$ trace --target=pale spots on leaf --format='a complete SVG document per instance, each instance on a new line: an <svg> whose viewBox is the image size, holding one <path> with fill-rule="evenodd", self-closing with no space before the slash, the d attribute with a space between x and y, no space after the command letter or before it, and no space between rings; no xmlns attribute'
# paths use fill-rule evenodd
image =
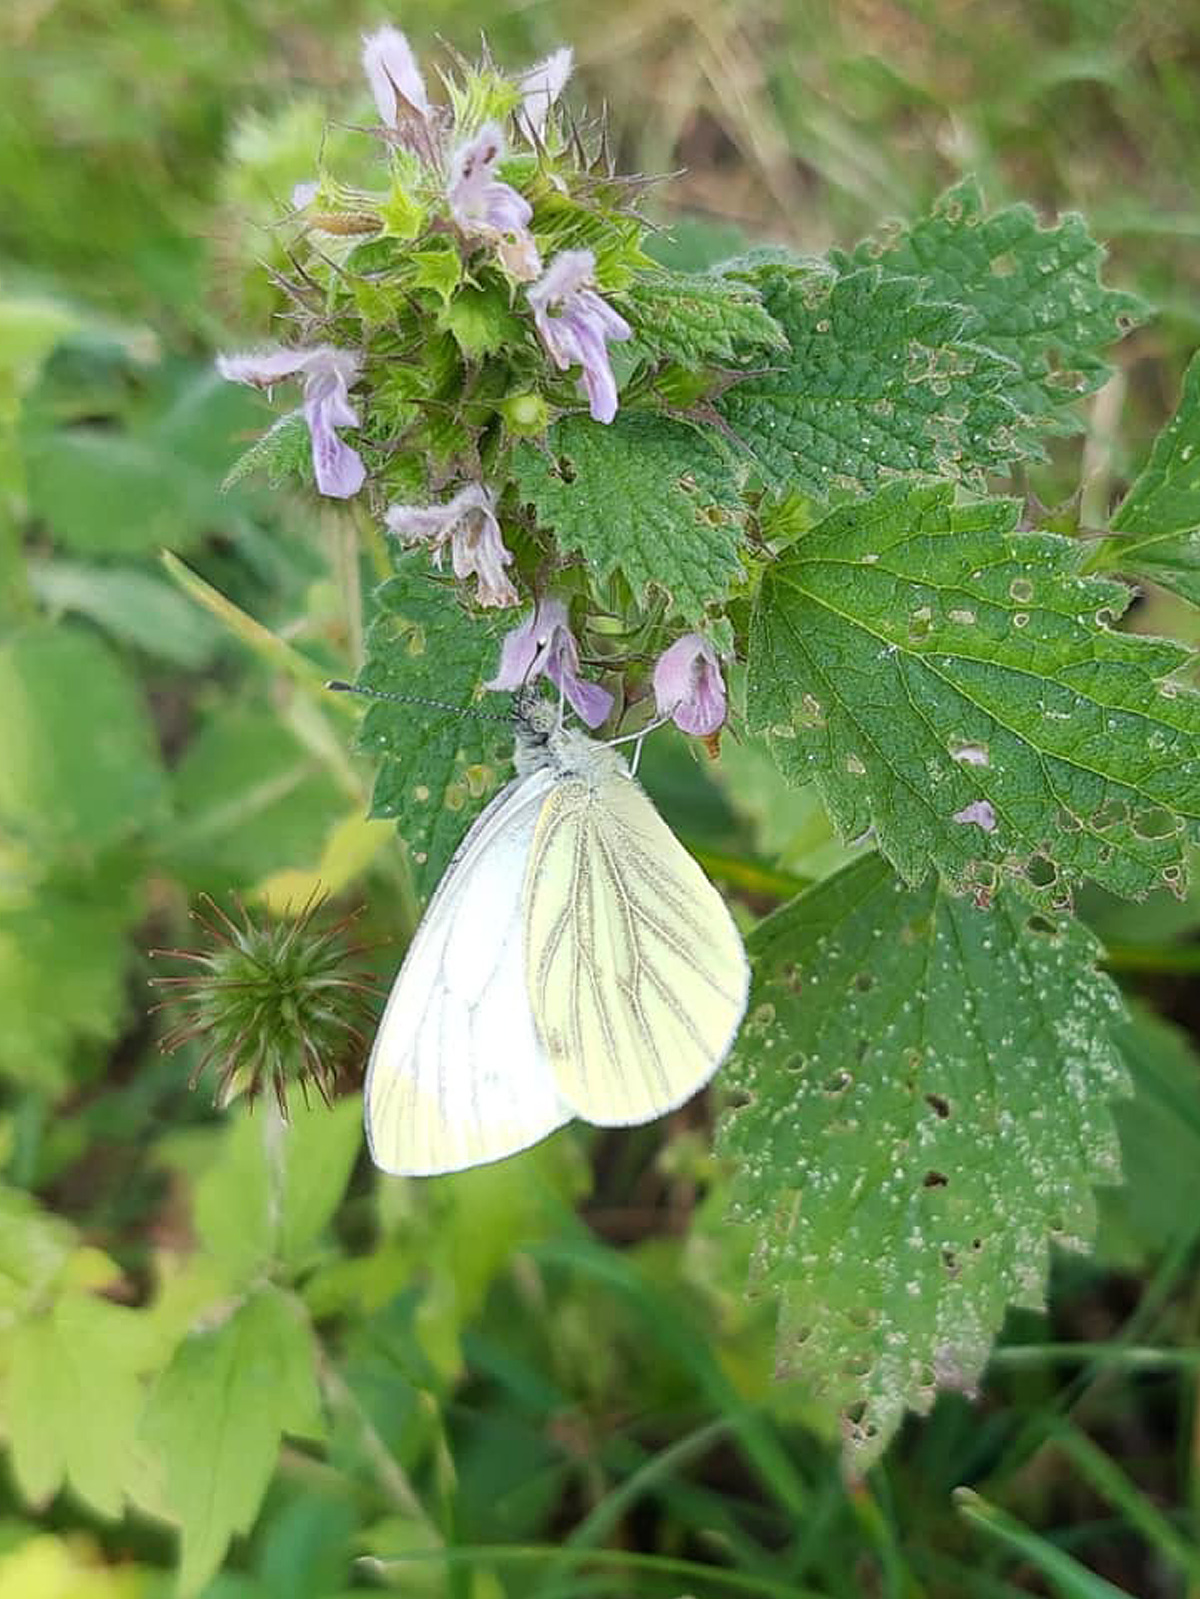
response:
<svg viewBox="0 0 1200 1599"><path fill-rule="evenodd" d="M1123 1072L1108 1031L1121 1014L1118 993L1094 967L1096 945L1077 922L1031 909L1006 891L987 914L926 884L906 889L876 857L854 863L771 918L749 942L756 977L753 1007L773 1006L772 1038L787 1039L784 1050L768 1051L757 1034L744 1034L724 1074L738 1105L722 1121L718 1142L738 1168L734 1211L757 1232L755 1281L780 1296L778 1368L796 1377L831 1423L842 1417L847 1464L857 1473L874 1460L908 1408L928 1410L938 1386L972 1392L1009 1303L1039 1305L1048 1261L1046 1240L1085 1241L1093 1228L1092 1183L1113 1181L1118 1151L1104 1100L1125 1090Z"/></svg>

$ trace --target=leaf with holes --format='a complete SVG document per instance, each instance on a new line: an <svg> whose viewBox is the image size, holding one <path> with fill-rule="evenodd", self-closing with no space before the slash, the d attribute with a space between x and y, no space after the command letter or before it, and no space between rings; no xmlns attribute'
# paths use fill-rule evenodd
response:
<svg viewBox="0 0 1200 1599"><path fill-rule="evenodd" d="M1092 564L1150 580L1200 606L1200 354L1190 362L1177 410L1157 437L1148 460L1112 519L1112 530L1120 536L1104 542Z"/></svg>
<svg viewBox="0 0 1200 1599"><path fill-rule="evenodd" d="M931 297L966 307L973 313L968 336L1011 360L1022 380L1006 387L1011 400L1043 431L1075 432L1081 423L1074 401L1098 388L1111 371L1101 352L1146 317L1148 308L1136 296L1104 286L1098 277L1104 254L1078 214L1066 214L1054 226L1042 227L1032 207L1021 203L987 216L979 186L969 178L943 195L926 218L861 244L851 257L833 257L844 271L878 262L887 271L921 278Z"/></svg>
<svg viewBox="0 0 1200 1599"><path fill-rule="evenodd" d="M1009 1304L1037 1307L1042 1301L1050 1240L1079 1247L1093 1234L1093 1184L1118 1181L1119 1161L1107 1100L1126 1091L1123 1070L1110 1033L1122 1015L1117 990L1094 966L1098 946L1069 916L1045 917L1005 892L988 912L941 892L934 878L910 889L873 855L854 863L767 918L748 939L755 975L748 1016L725 1076L737 1099L720 1126L719 1147L735 1162L734 1217L756 1230L753 1283L779 1295L779 1368L804 1382L832 1427L841 1427L848 1464L859 1473L878 1457L908 1408L926 1412L940 1386L972 1391Z"/></svg>
<svg viewBox="0 0 1200 1599"><path fill-rule="evenodd" d="M1105 622L1123 612L1130 591L1111 581L1078 575L1079 546L1053 534L1017 533L1014 502L992 501L956 506L952 485L896 486L835 510L797 539L763 577L750 626L747 699L751 729L766 732L776 759L793 781L815 780L842 835L853 839L873 828L879 847L908 881L918 882L933 865L955 886L986 894L1002 878L1015 876L1048 903L1066 904L1073 884L1088 876L1125 898L1184 883L1187 838L1200 818L1200 698L1171 679L1192 657L1182 645L1114 631Z"/></svg>
<svg viewBox="0 0 1200 1599"><path fill-rule="evenodd" d="M508 622L472 617L460 606L448 584L430 575L427 555L417 552L400 559L397 574L379 589L377 614L369 633L362 685L439 702L433 706L376 703L365 713L361 745L381 761L370 814L395 820L422 896L431 893L472 820L499 785L511 756L512 736L506 725L469 714L497 666L500 634ZM493 715L502 715L506 701L500 697L486 708Z"/></svg>
<svg viewBox="0 0 1200 1599"><path fill-rule="evenodd" d="M896 474L933 474L977 484L1017 459L1039 457L1041 449L1016 398L1024 381L1015 363L972 337L976 319L969 308L935 299L920 278L887 275L872 266L842 275L822 263L751 258L738 269L760 290L765 306L789 337L791 353L738 382L716 402L721 416L743 443L768 487L781 491L798 488L818 497L861 492Z"/></svg>
<svg viewBox="0 0 1200 1599"><path fill-rule="evenodd" d="M624 300L640 344L657 355L693 368L717 364L734 367L767 360L772 352L788 349L788 339L751 285L714 275L662 271L638 277L630 287Z"/></svg>
<svg viewBox="0 0 1200 1599"><path fill-rule="evenodd" d="M685 423L646 413L623 412L607 427L584 418L564 418L548 432L548 449L525 443L514 455L514 471L522 497L533 504L540 522L554 534L563 553L580 553L595 576L603 580L619 569L637 594L659 590L684 620L698 621L708 603L722 601L742 574L738 551L744 513L736 472L704 433Z"/></svg>

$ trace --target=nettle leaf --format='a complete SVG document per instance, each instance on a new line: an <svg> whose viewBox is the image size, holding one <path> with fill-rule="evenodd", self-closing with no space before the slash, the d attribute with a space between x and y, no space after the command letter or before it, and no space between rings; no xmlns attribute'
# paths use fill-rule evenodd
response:
<svg viewBox="0 0 1200 1599"><path fill-rule="evenodd" d="M1036 1308L1042 1301L1050 1240L1077 1247L1093 1234L1095 1207L1090 1185L1118 1181L1119 1158L1107 1100L1125 1091L1125 1076L1110 1032L1121 1017L1120 996L1094 965L1098 947L1084 928L1067 916L1047 917L1006 892L988 912L942 892L932 877L916 889L904 886L877 855L855 862L767 918L748 939L755 974L750 1009L725 1079L743 1102L722 1121L719 1145L736 1162L735 1217L757 1231L754 1282L779 1294L779 1369L807 1384L831 1424L840 1426L850 1466L861 1472L880 1454L907 1408L928 1411L938 1387L973 1389L1009 1303Z"/></svg>
<svg viewBox="0 0 1200 1599"><path fill-rule="evenodd" d="M874 266L841 275L823 263L750 258L739 268L761 292L765 306L789 337L791 353L732 386L716 404L721 415L745 445L767 485L781 491L800 488L819 497L867 489L896 474L930 474L980 483L986 473L1002 471L1015 459L1040 456L1040 448L1016 399L1024 380L1012 360L972 338L977 320L968 308L935 299L921 278L887 275Z"/></svg>
<svg viewBox="0 0 1200 1599"><path fill-rule="evenodd" d="M987 216L979 186L969 178L942 195L927 218L859 245L851 257L834 256L844 268L878 262L890 272L916 276L927 284L931 297L968 307L974 315L968 336L1012 360L1023 380L1006 388L1011 399L1044 431L1077 432L1081 422L1071 403L1101 386L1111 369L1100 352L1146 318L1148 307L1134 295L1105 287L1098 276L1105 252L1091 237L1081 216L1069 212L1052 227L1042 227L1032 207L1021 203Z"/></svg>
<svg viewBox="0 0 1200 1599"><path fill-rule="evenodd" d="M1104 542L1095 564L1152 581L1200 606L1200 356L1195 356L1187 369L1178 408L1155 440L1148 460L1112 519L1111 527L1120 537Z"/></svg>
<svg viewBox="0 0 1200 1599"><path fill-rule="evenodd" d="M181 1344L151 1396L142 1432L161 1465L166 1507L180 1526L182 1542L179 1590L184 1599L197 1593L218 1569L232 1535L251 1527L276 1464L282 1433L318 1436L321 1429L312 1334L294 1301L268 1287L247 1299L222 1325L194 1332Z"/></svg>
<svg viewBox="0 0 1200 1599"><path fill-rule="evenodd" d="M513 454L513 470L521 495L534 505L539 521L553 532L563 553L580 553L596 578L603 580L619 569L638 595L659 590L685 620L699 620L707 604L723 600L742 573L738 552L744 514L737 473L702 432L686 423L644 413L622 412L610 426L579 417L563 419L550 429L545 448L526 443Z"/></svg>
<svg viewBox="0 0 1200 1599"><path fill-rule="evenodd" d="M736 366L764 359L769 352L789 349L787 336L763 304L755 288L732 279L689 273L664 271L636 278L622 299L640 343L656 354L693 368L717 364Z"/></svg>
<svg viewBox="0 0 1200 1599"><path fill-rule="evenodd" d="M68 1291L48 1311L19 1324L6 1340L4 1412L12 1455L13 1474L22 1493L33 1505L43 1505L66 1484L94 1511L109 1518L121 1515L143 1403L142 1377L149 1345L139 1313L88 1294Z"/></svg>
<svg viewBox="0 0 1200 1599"><path fill-rule="evenodd" d="M1105 623L1122 612L1130 594L1122 585L1078 575L1079 545L1053 534L1017 533L1014 502L992 501L956 506L952 485L887 487L871 500L837 508L792 544L764 575L750 627L747 702L751 729L766 732L780 768L796 782L815 778L838 829L851 840L873 827L879 848L911 883L935 866L955 887L987 892L1004 875L1020 875L1028 891L1061 906L1073 883L1087 876L1125 898L1184 883L1187 836L1200 816L1200 698L1171 679L1192 657L1182 645L1114 631Z"/></svg>
<svg viewBox="0 0 1200 1599"><path fill-rule="evenodd" d="M460 606L448 584L431 576L426 553L418 551L400 560L397 574L379 589L377 614L369 633L362 683L381 690L434 699L463 713L418 705L372 704L364 719L361 744L381 761L370 814L395 820L408 853L419 892L426 896L436 885L467 828L505 776L512 750L512 734L503 724L469 714L497 667L500 635L512 622L511 616L472 617ZM500 697L486 707L490 714L502 714L506 701Z"/></svg>

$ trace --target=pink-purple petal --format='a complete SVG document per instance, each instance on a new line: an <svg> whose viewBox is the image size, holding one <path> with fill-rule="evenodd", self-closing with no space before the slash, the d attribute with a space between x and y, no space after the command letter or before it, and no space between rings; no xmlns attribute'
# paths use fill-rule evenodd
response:
<svg viewBox="0 0 1200 1599"><path fill-rule="evenodd" d="M327 402L305 400L304 413L310 432L314 473L318 490L327 496L344 499L352 497L359 491L365 479L365 468L359 453L344 442L335 431Z"/></svg>
<svg viewBox="0 0 1200 1599"><path fill-rule="evenodd" d="M683 732L702 737L714 733L725 723L727 712L726 694L718 657L711 644L700 635L694 633L683 636L663 652L655 666L653 680L657 710L660 717L669 716Z"/></svg>
<svg viewBox="0 0 1200 1599"><path fill-rule="evenodd" d="M528 290L536 327L548 354L561 371L577 364L581 369L581 380L593 419L610 424L618 409L618 393L607 348L608 342L628 339L633 333L626 321L591 287L596 263L590 251L563 251L554 259L539 281Z"/></svg>
<svg viewBox="0 0 1200 1599"><path fill-rule="evenodd" d="M362 65L373 95L381 122L396 129L402 108L424 120L428 118L430 109L424 81L406 37L392 25L385 25L363 39Z"/></svg>
<svg viewBox="0 0 1200 1599"><path fill-rule="evenodd" d="M573 71L573 53L570 47L562 47L521 75L517 82L522 94L522 103L518 119L527 135L541 139L549 112L560 96Z"/></svg>

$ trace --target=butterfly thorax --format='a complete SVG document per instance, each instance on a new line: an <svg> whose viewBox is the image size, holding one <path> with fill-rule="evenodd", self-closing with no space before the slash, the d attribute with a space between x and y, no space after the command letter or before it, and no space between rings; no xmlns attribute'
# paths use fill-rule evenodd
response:
<svg viewBox="0 0 1200 1599"><path fill-rule="evenodd" d="M627 772L626 763L616 750L577 731L560 725L558 709L552 702L539 696L518 696L514 709L515 744L514 767L521 778L548 767L563 778L579 778L597 786L615 774Z"/></svg>

